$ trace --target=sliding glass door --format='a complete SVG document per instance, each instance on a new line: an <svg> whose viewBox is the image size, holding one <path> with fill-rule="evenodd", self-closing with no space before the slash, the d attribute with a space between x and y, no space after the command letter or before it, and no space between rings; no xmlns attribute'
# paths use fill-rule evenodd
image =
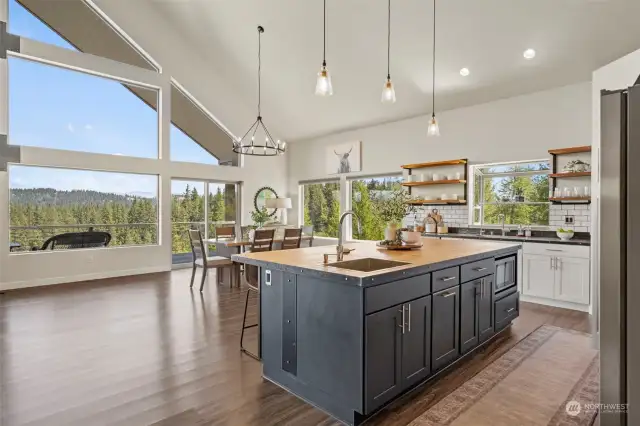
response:
<svg viewBox="0 0 640 426"><path fill-rule="evenodd" d="M238 184L234 183L225 183L205 181L179 180L172 180L172 251L174 264L187 263L192 261L191 251L188 233L188 229L199 229L204 239L215 238L215 228L220 226L229 225L235 226L238 222L237 193Z"/></svg>

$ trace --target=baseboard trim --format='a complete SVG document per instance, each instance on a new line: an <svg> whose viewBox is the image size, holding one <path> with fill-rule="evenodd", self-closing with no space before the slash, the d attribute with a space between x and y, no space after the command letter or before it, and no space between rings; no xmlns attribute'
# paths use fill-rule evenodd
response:
<svg viewBox="0 0 640 426"><path fill-rule="evenodd" d="M0 291L21 289L35 287L47 286L68 283L102 279L119 277L171 271L171 267L158 266L152 267L123 270L109 271L87 274L39 279L27 281L19 281L4 283L0 283Z"/></svg>
<svg viewBox="0 0 640 426"><path fill-rule="evenodd" d="M531 296L523 295L521 291L520 296L520 301L526 302L549 306L567 309L585 312L589 313L590 305L586 305L564 301L560 301L549 299Z"/></svg>

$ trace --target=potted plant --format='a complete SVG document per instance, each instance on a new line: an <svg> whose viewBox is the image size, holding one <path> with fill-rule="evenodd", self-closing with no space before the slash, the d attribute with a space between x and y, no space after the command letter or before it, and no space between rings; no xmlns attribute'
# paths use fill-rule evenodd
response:
<svg viewBox="0 0 640 426"><path fill-rule="evenodd" d="M268 220L270 216L267 211L265 207L260 208L262 209L252 211L250 214L253 222L256 224L257 229L261 229L264 225Z"/></svg>
<svg viewBox="0 0 640 426"><path fill-rule="evenodd" d="M393 192L390 197L383 202L380 214L382 219L386 223L385 236L385 240L390 241L395 241L397 238L397 234L398 228L401 228L403 219L408 215L416 212L416 207L409 203L411 200L411 196L405 191L401 189Z"/></svg>

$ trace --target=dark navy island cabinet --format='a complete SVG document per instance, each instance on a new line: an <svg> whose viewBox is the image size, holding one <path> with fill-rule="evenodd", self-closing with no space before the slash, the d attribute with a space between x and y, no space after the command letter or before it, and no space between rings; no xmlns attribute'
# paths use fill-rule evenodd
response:
<svg viewBox="0 0 640 426"><path fill-rule="evenodd" d="M392 280L375 279L380 282L355 285L344 277L314 274L303 270L279 270L277 265L261 265L261 352L263 363L263 376L347 424L359 424L385 405L407 391L438 376L488 341L518 316L518 293L515 289L496 301L495 258L491 257L451 266L451 262L442 268ZM498 261L502 281L505 263ZM509 279L516 279L516 274L509 274Z"/></svg>

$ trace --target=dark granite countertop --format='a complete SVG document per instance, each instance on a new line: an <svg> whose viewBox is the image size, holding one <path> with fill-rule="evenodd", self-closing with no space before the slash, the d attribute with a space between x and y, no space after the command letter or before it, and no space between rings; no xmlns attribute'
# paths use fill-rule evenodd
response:
<svg viewBox="0 0 640 426"><path fill-rule="evenodd" d="M562 240L556 236L554 231L534 231L533 237L524 237L515 235L511 232L504 236L501 235L479 234L479 229L475 228L449 228L449 234L442 234L424 233L423 235L427 237L455 238L476 239L496 241L512 241L549 244L558 244L577 245L590 246L590 234L581 232L575 233L574 237L570 240ZM491 230L496 233L499 233L499 230Z"/></svg>

